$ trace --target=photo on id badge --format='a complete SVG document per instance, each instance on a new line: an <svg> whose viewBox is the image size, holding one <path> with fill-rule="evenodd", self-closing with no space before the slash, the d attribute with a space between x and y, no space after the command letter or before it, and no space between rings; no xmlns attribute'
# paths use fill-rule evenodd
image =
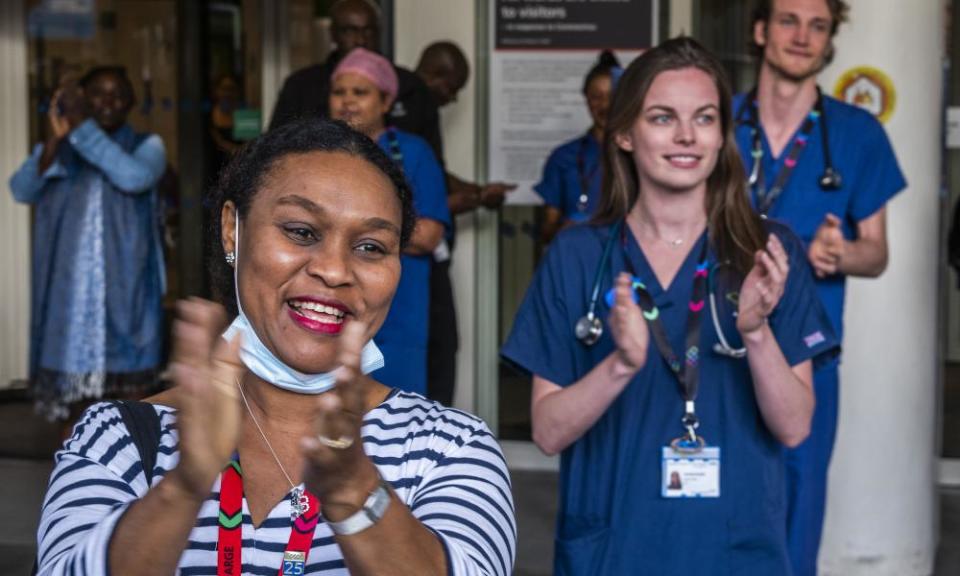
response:
<svg viewBox="0 0 960 576"><path fill-rule="evenodd" d="M664 446L663 450L662 467L662 483L661 496L667 498L715 498L720 496L720 449L716 447L705 446L696 451L677 450L674 446Z"/></svg>

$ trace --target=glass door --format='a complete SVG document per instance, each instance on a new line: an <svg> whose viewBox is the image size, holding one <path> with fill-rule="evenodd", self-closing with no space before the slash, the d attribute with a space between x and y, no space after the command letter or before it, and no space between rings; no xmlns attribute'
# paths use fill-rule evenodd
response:
<svg viewBox="0 0 960 576"><path fill-rule="evenodd" d="M960 36L956 32L960 10L955 0L951 5L947 53L951 65L945 68L945 98L947 129L946 148L943 153L945 196L942 200L941 236L946 258L941 258L941 301L943 324L940 331L942 340L943 362L941 369L941 424L939 432L940 440L940 481L942 485L960 486L960 269L957 265L960 260L960 243L950 237L955 236L960 240L960 211L960 151L950 134L955 128L954 118L960 110L960 75L957 71L957 64L960 60Z"/></svg>
<svg viewBox="0 0 960 576"><path fill-rule="evenodd" d="M261 0L75 0L71 1L25 0L28 54L30 143L43 142L49 131L47 115L53 94L97 66L121 66L133 85L135 102L126 120L135 132L156 134L163 140L168 166L158 185L167 286L164 304L168 326L175 301L188 295L210 295L205 269L207 207L204 199L220 167L241 144L259 134L264 114L261 108L262 59Z"/></svg>

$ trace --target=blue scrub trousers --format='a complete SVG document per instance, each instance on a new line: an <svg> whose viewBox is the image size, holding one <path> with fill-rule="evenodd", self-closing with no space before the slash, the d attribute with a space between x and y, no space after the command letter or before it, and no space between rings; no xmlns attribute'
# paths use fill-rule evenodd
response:
<svg viewBox="0 0 960 576"><path fill-rule="evenodd" d="M836 435L839 400L838 388L839 380L839 362L833 361L814 371L813 377L816 400L810 435L800 446L787 451L787 496L788 500L787 521L788 550L793 570L793 576L815 576L817 572L817 560L825 512L827 481L827 474Z"/></svg>

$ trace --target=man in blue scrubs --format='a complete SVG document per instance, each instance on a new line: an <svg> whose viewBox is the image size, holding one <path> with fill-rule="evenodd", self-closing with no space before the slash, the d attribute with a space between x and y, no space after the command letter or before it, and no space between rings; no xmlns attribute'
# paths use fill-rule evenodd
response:
<svg viewBox="0 0 960 576"><path fill-rule="evenodd" d="M833 56L832 38L846 15L847 5L841 0L764 0L755 13L752 32L755 51L760 58L757 88L734 99L738 142L751 182L752 201L759 211L789 224L804 242L817 282L817 291L838 336L842 336L842 318L846 276L878 277L887 266L886 203L906 185L886 134L877 120L868 112L820 94L816 76ZM827 471L835 437L838 411L838 356L815 367L814 379L816 406L811 435L805 443L788 454L788 541L795 576L814 576L825 508Z"/></svg>
<svg viewBox="0 0 960 576"><path fill-rule="evenodd" d="M443 143L441 139L437 159L446 170L447 200L451 221L444 243L435 250L431 264L428 338L427 397L448 406L453 406L456 378L456 359L459 343L454 295L450 274L452 253L454 249L456 234L456 216L484 207L493 211L501 206L509 192L516 188L515 184L493 182L481 185L463 180L446 168ZM442 108L456 101L457 95L465 86L469 79L470 69L466 56L456 44L448 41L438 41L427 46L421 54L416 72L428 88L437 107Z"/></svg>

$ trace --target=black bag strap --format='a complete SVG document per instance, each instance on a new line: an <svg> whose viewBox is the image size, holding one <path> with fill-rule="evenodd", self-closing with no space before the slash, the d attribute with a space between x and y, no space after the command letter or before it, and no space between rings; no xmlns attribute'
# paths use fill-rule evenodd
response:
<svg viewBox="0 0 960 576"><path fill-rule="evenodd" d="M136 448L137 446L148 488L152 483L161 434L161 425L159 416L152 404L140 401L120 400L112 401L122 416L125 425Z"/></svg>
<svg viewBox="0 0 960 576"><path fill-rule="evenodd" d="M152 404L140 401L116 400L110 402L115 405L121 416L134 444L138 450L148 488L151 487L161 435L161 425L160 418ZM38 560L36 556L31 572L32 576L38 574Z"/></svg>
<svg viewBox="0 0 960 576"><path fill-rule="evenodd" d="M954 206L951 225L949 229L947 252L949 265L953 268L957 275L957 286L960 287L960 202L957 202Z"/></svg>

